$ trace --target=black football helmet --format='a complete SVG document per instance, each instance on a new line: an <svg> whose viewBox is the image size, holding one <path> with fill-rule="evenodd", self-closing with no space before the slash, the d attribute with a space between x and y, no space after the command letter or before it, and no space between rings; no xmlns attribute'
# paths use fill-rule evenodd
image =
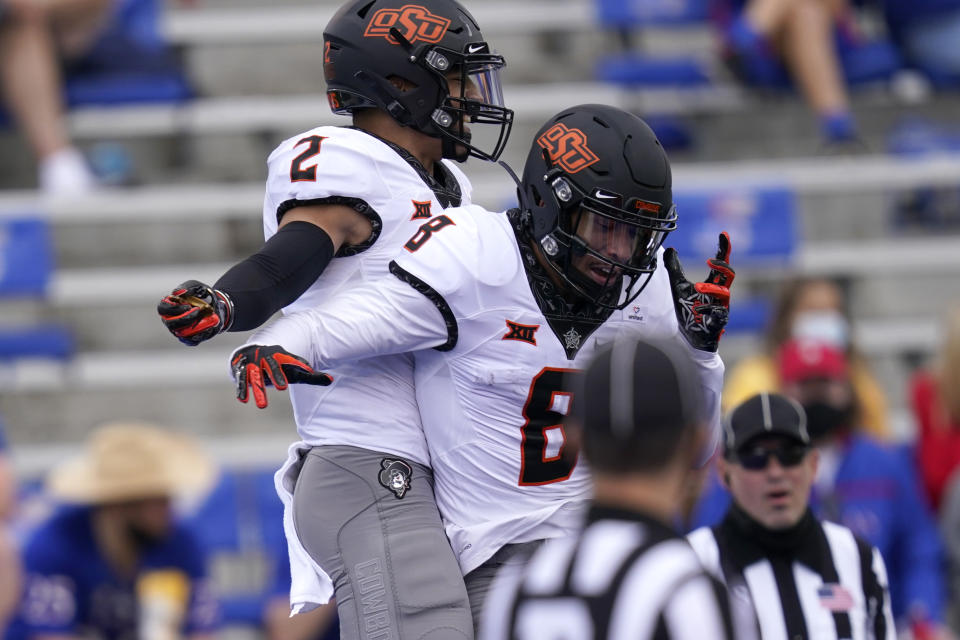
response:
<svg viewBox="0 0 960 640"><path fill-rule="evenodd" d="M622 309L640 294L656 267L656 253L669 232L676 228L677 216L672 198L671 167L659 140L642 119L612 106L589 104L568 108L553 117L539 130L527 158L520 186L520 202L530 213L526 216L528 234L539 244L548 263L571 288L586 299L603 307ZM623 296L624 277L629 279Z"/></svg>
<svg viewBox="0 0 960 640"><path fill-rule="evenodd" d="M487 160L497 160L505 147L513 121L513 111L504 107L499 72L505 65L504 57L492 53L473 17L456 0L351 0L336 13L324 30L324 66L328 97L333 113L348 114L358 109L377 108L384 110L401 124L443 141L443 156L461 161L471 156ZM497 141L489 151L473 146L467 123L499 125ZM461 82L457 95L451 95L447 80L450 73L459 73ZM400 90L390 81L393 77L408 81L406 90Z"/></svg>

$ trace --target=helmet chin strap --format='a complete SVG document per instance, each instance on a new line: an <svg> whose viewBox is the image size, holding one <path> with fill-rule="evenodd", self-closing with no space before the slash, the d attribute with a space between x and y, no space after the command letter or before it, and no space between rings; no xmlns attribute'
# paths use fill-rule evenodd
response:
<svg viewBox="0 0 960 640"><path fill-rule="evenodd" d="M507 162L503 160L500 160L496 163L503 168L516 185L517 189L518 202L520 210L529 213L532 209L529 202L529 198L524 189L521 181L517 174Z"/></svg>
<svg viewBox="0 0 960 640"><path fill-rule="evenodd" d="M469 149L462 142L456 141L452 135L445 134L441 136L441 149L443 158L451 159L461 163L465 162L470 157Z"/></svg>

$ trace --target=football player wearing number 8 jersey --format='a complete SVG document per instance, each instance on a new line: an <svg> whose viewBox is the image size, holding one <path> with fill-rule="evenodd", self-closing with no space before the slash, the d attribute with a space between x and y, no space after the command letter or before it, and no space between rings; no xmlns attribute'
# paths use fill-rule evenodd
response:
<svg viewBox="0 0 960 640"><path fill-rule="evenodd" d="M233 267L211 287L193 280L178 286L157 305L164 324L178 339L192 346L224 332L254 329L282 308L286 312L322 306L336 293L389 274L388 263L423 223L446 208L470 203L471 185L455 163L470 157L493 161L501 152L512 122L512 112L503 107L498 74L505 60L491 51L473 17L456 0L349 0L326 25L317 58L322 61L332 111L353 116L353 127L321 126L286 140L270 155L263 215L266 242L258 253ZM349 363L323 374L313 374L301 360L265 349L249 357L274 364L269 373L278 387L292 381L314 383L291 392L300 439L277 478L278 492L287 505L284 522L292 561L291 599L295 613L326 602L335 588L342 638L473 638L467 593L434 500L429 457L413 392L412 356L397 355ZM483 127L495 131L489 147L478 146L470 135Z"/></svg>
<svg viewBox="0 0 960 640"><path fill-rule="evenodd" d="M656 336L675 341L692 354L712 430L707 458L716 444L723 365L715 350L727 318L733 271L728 264L730 244L725 232L705 282L691 283L685 278L674 250L660 247L677 222L669 163L659 141L642 119L606 105L583 105L564 110L547 122L533 142L520 183L521 208L497 214L472 206L449 209L421 226L390 265L391 278L344 292L320 308L289 315L255 334L235 355L238 395L265 393L261 369L269 364L250 357L260 350L300 355L317 370L385 353L415 352L416 394L435 476L435 493L448 536L461 565L475 615L495 570L523 547L573 532L590 491L588 474L564 432L561 418L577 400L566 384L598 348L623 335Z"/></svg>

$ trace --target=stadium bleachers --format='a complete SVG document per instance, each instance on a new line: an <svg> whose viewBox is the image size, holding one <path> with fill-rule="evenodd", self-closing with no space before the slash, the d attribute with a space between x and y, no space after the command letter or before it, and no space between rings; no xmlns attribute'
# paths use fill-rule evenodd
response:
<svg viewBox="0 0 960 640"><path fill-rule="evenodd" d="M259 244L263 164L267 152L281 138L313 125L340 122L328 113L315 57L319 31L338 3L287 2L266 8L258 3L209 1L196 8L168 8L158 30L179 48L198 97L155 104L85 105L70 112L71 131L80 141L109 140L124 144L137 163L141 186L64 200L41 199L28 190L19 170L1 173L0 212L36 211L52 231L56 263L42 302L25 309L22 301L0 302L4 311L71 328L70 356L57 361L7 363L0 409L28 457L51 439L76 442L95 422L124 413L184 426L204 435L273 433L281 440L294 434L289 410L281 401L264 415L233 402L225 364L226 354L242 337L232 335L190 351L179 346L163 330L152 309L157 297L188 276L210 280ZM771 289L793 272L839 275L853 281L855 329L865 351L876 359L894 406L902 410L906 355L930 353L936 343L944 299L935 295L957 273L960 239L935 229L912 230L907 242L892 220L894 195L919 186L934 188L960 184L960 158L948 152L915 156L882 154L884 136L903 109L890 97L870 93L856 100L872 152L852 159L818 156L811 125L792 100L753 96L722 78L708 89L634 91L600 81L593 75L596 56L618 51L592 0L497 2L471 4L488 35L509 57L506 94L519 119L505 157L519 167L533 130L561 105L590 101L610 103L644 114L671 114L696 131L693 150L674 156L682 226L697 218L693 201L684 206L682 193L766 192L776 187L791 196L755 209L751 234L767 242L769 228L784 229L785 206L793 207L793 239L777 248L785 258L782 265L737 264L744 245L734 237L734 264L739 269L734 301L745 300L742 330L723 344L729 362L754 348ZM649 47L700 57L715 44L707 27L688 19L688 28L678 31L653 25L643 36ZM498 168L472 164L477 201L495 208L509 201L514 189ZM956 112L957 98L948 95L915 107L916 114L934 117ZM896 281L912 304L878 294L889 279L891 256L896 256ZM0 166L24 164L16 153L3 155ZM0 144L17 147L9 133ZM175 406L190 406L190 412L173 413Z"/></svg>
<svg viewBox="0 0 960 640"><path fill-rule="evenodd" d="M54 268L53 246L49 221L36 214L17 213L17 209L12 209L10 215L0 216L0 300L37 300L46 297ZM28 360L34 360L63 362L73 355L74 348L72 335L68 328L48 319L29 318L21 321L5 321L0 327L0 364Z"/></svg>
<svg viewBox="0 0 960 640"><path fill-rule="evenodd" d="M213 282L228 266L260 246L264 159L279 139L315 125L346 122L329 114L317 58L319 35L338 1L285 0L278 7L251 0L199 0L192 9L168 5L159 23L148 20L155 0L127 0L132 12L128 17L148 42L173 42L186 69L166 67L137 84L125 76L80 78L71 85L70 131L84 145L105 140L121 146L136 164L135 186L73 198L47 199L30 190L18 141L11 133L1 134L0 182L0 410L8 427L14 461L25 478L36 478L67 455L92 426L109 419L134 416L196 433L227 470L220 485L195 518L214 553L214 579L227 589L230 622L255 626L276 557L263 554L279 542L269 471L280 463L295 432L290 406L279 393L266 411L235 402L226 357L244 336L231 333L194 349L183 348L164 330L153 309L160 296L188 277ZM930 144L929 133L908 130L888 144L887 135L904 111L888 93L870 93L854 98L870 150L853 158L820 155L811 122L791 98L754 95L731 82L710 60L717 44L705 22L703 1L466 0L487 34L508 57L506 97L518 118L505 158L519 168L533 133L544 119L568 103L599 102L669 119L691 138L689 148L672 156L681 229L666 242L680 249L688 275L701 275L721 228L731 231L736 272L730 329L720 348L728 365L757 349L777 285L797 273L835 276L850 282L854 334L887 390L898 435L909 435L904 384L913 363L938 349L941 313L960 296L960 229L944 229L936 219L905 227L895 208L902 193L960 186L960 145ZM500 168L474 163L469 166L478 203L500 209L513 199L515 188ZM959 97L945 94L910 108L919 118L942 118L958 112ZM618 32L624 26L643 31L636 53L659 52L644 68L624 55ZM659 6L681 10L627 19L616 11ZM696 82L676 83L681 74Z"/></svg>

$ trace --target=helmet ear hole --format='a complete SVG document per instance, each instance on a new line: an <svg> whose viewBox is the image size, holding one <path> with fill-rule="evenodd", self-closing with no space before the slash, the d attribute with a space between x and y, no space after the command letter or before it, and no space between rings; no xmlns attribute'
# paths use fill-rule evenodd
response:
<svg viewBox="0 0 960 640"><path fill-rule="evenodd" d="M417 89L418 85L409 80L398 75L390 75L386 78L391 84L393 86L400 91L405 93Z"/></svg>

